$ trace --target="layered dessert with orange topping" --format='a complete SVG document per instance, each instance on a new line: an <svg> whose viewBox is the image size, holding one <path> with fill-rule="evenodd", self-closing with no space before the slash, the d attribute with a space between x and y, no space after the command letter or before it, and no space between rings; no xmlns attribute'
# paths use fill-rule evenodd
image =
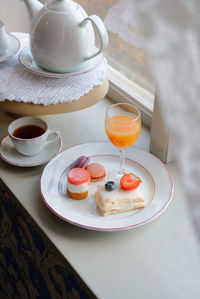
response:
<svg viewBox="0 0 200 299"><path fill-rule="evenodd" d="M67 179L67 194L73 199L79 200L82 199L86 198L88 196L88 192L90 184L90 175L88 171L82 168L73 168L68 172Z"/></svg>

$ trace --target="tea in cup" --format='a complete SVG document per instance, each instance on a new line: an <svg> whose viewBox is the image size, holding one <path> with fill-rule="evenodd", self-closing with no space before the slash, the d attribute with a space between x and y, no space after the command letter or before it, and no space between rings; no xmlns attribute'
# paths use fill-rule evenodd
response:
<svg viewBox="0 0 200 299"><path fill-rule="evenodd" d="M26 156L30 156L37 155L47 145L54 142L59 139L60 135L59 131L53 131L48 129L47 123L43 120L39 118L33 117L24 117L15 120L11 122L8 128L8 133L17 151L22 154Z"/></svg>
<svg viewBox="0 0 200 299"><path fill-rule="evenodd" d="M3 22L0 19L0 55L3 55L7 53L10 47L10 43L11 43L9 34L5 31L5 27Z"/></svg>

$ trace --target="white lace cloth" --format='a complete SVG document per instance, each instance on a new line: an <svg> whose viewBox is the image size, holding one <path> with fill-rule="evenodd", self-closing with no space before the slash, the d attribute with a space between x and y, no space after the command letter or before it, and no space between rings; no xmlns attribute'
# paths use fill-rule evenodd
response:
<svg viewBox="0 0 200 299"><path fill-rule="evenodd" d="M94 87L102 84L104 80L107 69L107 62L105 58L99 66L93 70L84 74L77 76L65 78L49 78L36 75L29 72L21 66L18 60L18 54L11 59L0 64L0 101L4 101L6 99L13 101L14 100L20 102L39 104L47 105L73 101L78 99L85 94L86 94ZM22 49L29 44L29 34L25 33L11 33L14 35L20 40Z"/></svg>

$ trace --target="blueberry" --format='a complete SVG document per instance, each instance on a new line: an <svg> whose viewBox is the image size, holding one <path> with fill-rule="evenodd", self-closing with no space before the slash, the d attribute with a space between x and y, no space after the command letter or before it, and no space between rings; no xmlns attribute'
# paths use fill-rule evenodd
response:
<svg viewBox="0 0 200 299"><path fill-rule="evenodd" d="M113 191L116 187L116 185L114 181L108 181L107 183L106 181L105 188L107 191Z"/></svg>

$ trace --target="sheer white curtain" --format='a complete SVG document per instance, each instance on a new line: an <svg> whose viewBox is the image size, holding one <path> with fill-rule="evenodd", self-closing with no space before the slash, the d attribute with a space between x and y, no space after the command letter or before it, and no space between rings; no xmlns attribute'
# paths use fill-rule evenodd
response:
<svg viewBox="0 0 200 299"><path fill-rule="evenodd" d="M130 9L133 10L132 18L136 21L144 36L143 45L150 57L151 69L155 79L157 92L166 125L172 133L174 140L174 150L181 169L182 179L189 205L191 209L193 219L200 237L200 26L199 17L200 5L199 1L191 0L162 0L164 1L156 0L120 0L118 4L123 16L123 11L127 10L130 1L131 3Z"/></svg>
<svg viewBox="0 0 200 299"><path fill-rule="evenodd" d="M144 47L149 56L152 72L155 80L158 98L165 123L171 132L174 143L174 151L181 170L182 180L194 222L200 237L200 128L200 23L199 18L200 4L198 0L136 0L119 0L117 4L113 5L108 12L105 21L108 29L119 35L122 39L139 47ZM141 36L133 32L132 28L139 28L138 32L144 37L142 40L137 38Z"/></svg>

